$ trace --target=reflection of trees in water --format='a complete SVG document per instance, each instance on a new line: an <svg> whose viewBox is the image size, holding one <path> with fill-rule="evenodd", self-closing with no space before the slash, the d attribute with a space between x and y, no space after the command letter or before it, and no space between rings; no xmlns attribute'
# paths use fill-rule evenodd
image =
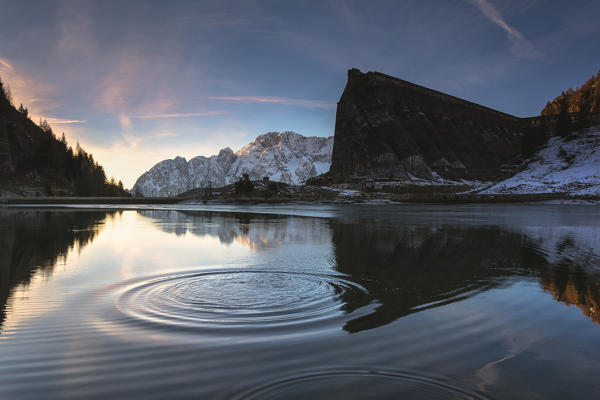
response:
<svg viewBox="0 0 600 400"><path fill-rule="evenodd" d="M40 272L51 276L56 262L67 255L68 251L76 246L83 247L92 241L101 230L101 224L107 216L108 212L92 212L13 210L9 209L0 211L0 324L4 321L6 303L14 287L20 284L28 284L35 273Z"/></svg>
<svg viewBox="0 0 600 400"><path fill-rule="evenodd" d="M543 272L540 280L542 288L553 296L555 300L566 304L578 307L585 316L600 324L600 282L590 281L589 276L582 271L568 267L561 267Z"/></svg>
<svg viewBox="0 0 600 400"><path fill-rule="evenodd" d="M364 223L347 224L332 222L332 228L335 259L338 270L349 275L368 290L368 295L359 297L351 293L341 295L345 303L344 309L350 312L370 303L377 304L373 312L348 322L344 328L350 332L356 332L388 324L405 315L421 310L459 300L479 292L502 284L509 275L537 275L542 271L548 271L542 280L542 286L551 287L546 281L551 282L561 295L555 299L566 302L570 301L585 308L590 304L598 305L599 293L588 281L585 274L579 274L577 282L571 274L566 282L557 270L549 267L546 256L525 235L509 232L497 227L454 226L448 225L437 226L423 225L395 226Z"/></svg>
<svg viewBox="0 0 600 400"><path fill-rule="evenodd" d="M165 232L175 234L179 236L189 233L201 237L206 236L217 237L221 243L228 244L238 242L253 249L274 248L286 243L318 243L329 242L331 235L328 224L322 219L316 218L278 216L266 214L233 213L223 213L196 211L145 210L137 212L141 215L157 220L156 226Z"/></svg>

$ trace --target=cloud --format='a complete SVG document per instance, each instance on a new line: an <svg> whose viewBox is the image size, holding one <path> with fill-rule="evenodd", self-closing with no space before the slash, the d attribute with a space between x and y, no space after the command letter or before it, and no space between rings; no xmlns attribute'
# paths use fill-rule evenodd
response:
<svg viewBox="0 0 600 400"><path fill-rule="evenodd" d="M134 116L134 118L139 119L151 119L174 118L200 117L215 116L221 115L229 113L228 111L208 111L204 112L184 113L171 113L151 114Z"/></svg>
<svg viewBox="0 0 600 400"><path fill-rule="evenodd" d="M63 118L45 117L40 117L47 120L46 121L52 125L53 124L82 124L87 122L86 120L68 119Z"/></svg>
<svg viewBox="0 0 600 400"><path fill-rule="evenodd" d="M320 108L331 109L336 107L336 103L331 101L298 99L282 97L260 96L234 96L230 97L220 96L212 96L204 98L211 100L240 102L261 103L279 104L303 107L312 108Z"/></svg>
<svg viewBox="0 0 600 400"><path fill-rule="evenodd" d="M127 145L132 149L138 147L138 145L149 139L160 139L172 137L176 137L178 136L175 132L159 132L154 134L144 135L137 135L125 133L122 135Z"/></svg>
<svg viewBox="0 0 600 400"><path fill-rule="evenodd" d="M40 119L44 119L52 125L60 125L83 124L88 121L79 119L69 118L51 117L47 115L59 107L58 103L52 100L52 94L56 93L55 88L32 76L29 76L21 72L21 68L13 62L4 58L0 58L0 75L5 83L7 83L11 89L14 99L15 105L22 104L29 109L29 113L31 120L36 121Z"/></svg>
<svg viewBox="0 0 600 400"><path fill-rule="evenodd" d="M149 136L149 138L161 138L174 137L178 136L176 133L172 132L161 132Z"/></svg>
<svg viewBox="0 0 600 400"><path fill-rule="evenodd" d="M486 18L496 25L502 28L506 33L508 39L511 43L510 53L517 58L528 59L536 59L541 57L542 55L534 46L532 42L527 39L521 32L509 24L495 7L487 0L466 0L470 3L476 6Z"/></svg>
<svg viewBox="0 0 600 400"><path fill-rule="evenodd" d="M21 68L13 62L5 58L0 58L0 76L4 84L8 84L11 90L16 105L22 104L29 108L30 114L33 120L37 119L40 115L44 114L51 110L56 109L59 105L50 100L52 92L54 94L54 87L34 77L23 74Z"/></svg>
<svg viewBox="0 0 600 400"><path fill-rule="evenodd" d="M2 58L0 58L0 66L6 69L11 70L13 69L12 65L6 60Z"/></svg>

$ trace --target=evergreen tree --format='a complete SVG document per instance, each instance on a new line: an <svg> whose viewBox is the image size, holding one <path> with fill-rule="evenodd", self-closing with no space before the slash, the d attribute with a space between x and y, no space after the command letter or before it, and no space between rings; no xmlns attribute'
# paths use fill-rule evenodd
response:
<svg viewBox="0 0 600 400"><path fill-rule="evenodd" d="M541 113L542 116L559 115L564 111L564 106L566 103L566 112L572 114L581 112L594 113L600 113L600 70L596 75L587 80L583 85L575 90L571 88L562 93L552 101L547 103Z"/></svg>
<svg viewBox="0 0 600 400"><path fill-rule="evenodd" d="M557 135L564 137L568 136L572 129L571 119L568 112L568 102L564 98L560 105L560 112L557 119L556 128Z"/></svg>
<svg viewBox="0 0 600 400"><path fill-rule="evenodd" d="M13 98L12 93L8 85L2 83L1 79L0 82L0 95L12 105L13 103Z"/></svg>
<svg viewBox="0 0 600 400"><path fill-rule="evenodd" d="M51 127L49 123L44 119L40 119L39 127L41 128L43 132L48 134L53 135L53 132Z"/></svg>
<svg viewBox="0 0 600 400"><path fill-rule="evenodd" d="M28 109L23 106L23 104L22 103L18 109L19 112L26 117L30 116L29 115L29 113Z"/></svg>

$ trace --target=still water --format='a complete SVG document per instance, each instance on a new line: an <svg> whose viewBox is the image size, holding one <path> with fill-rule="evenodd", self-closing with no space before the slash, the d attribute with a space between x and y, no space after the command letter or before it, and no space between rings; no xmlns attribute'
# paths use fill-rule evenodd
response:
<svg viewBox="0 0 600 400"><path fill-rule="evenodd" d="M131 208L0 209L0 398L145 398L276 399L282 398L355 399L599 398L600 394L600 211L596 206L528 205L452 206L373 205L365 206L190 206Z"/></svg>

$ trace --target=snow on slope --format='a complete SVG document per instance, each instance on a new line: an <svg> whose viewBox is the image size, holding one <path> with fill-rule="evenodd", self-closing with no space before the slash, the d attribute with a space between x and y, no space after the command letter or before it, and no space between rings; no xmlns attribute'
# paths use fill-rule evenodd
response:
<svg viewBox="0 0 600 400"><path fill-rule="evenodd" d="M131 190L134 194L139 193L147 197L173 196L191 189L208 186L219 187L235 182L243 173L248 173L251 179L256 180L268 177L273 181L278 181L290 184L302 184L309 178L328 171L330 166L333 143L333 137L307 137L290 131L281 133L275 132L265 133L235 153L229 148L222 149L219 154L208 157L199 156L187 161L183 157L161 161L139 177Z"/></svg>
<svg viewBox="0 0 600 400"><path fill-rule="evenodd" d="M571 140L559 137L552 137L546 146L538 152L526 169L507 179L481 192L485 194L493 194L512 193L516 194L529 193L548 193L565 192L575 195L600 195L600 125L592 128L588 128Z"/></svg>

